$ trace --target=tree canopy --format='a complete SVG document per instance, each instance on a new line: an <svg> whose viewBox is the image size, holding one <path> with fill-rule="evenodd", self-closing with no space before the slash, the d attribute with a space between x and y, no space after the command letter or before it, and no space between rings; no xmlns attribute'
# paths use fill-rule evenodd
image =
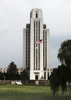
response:
<svg viewBox="0 0 71 100"><path fill-rule="evenodd" d="M4 80L4 73L0 72L0 80Z"/></svg>
<svg viewBox="0 0 71 100"><path fill-rule="evenodd" d="M24 69L21 73L21 80L25 80L24 81L29 79L29 77L28 72Z"/></svg>
<svg viewBox="0 0 71 100"><path fill-rule="evenodd" d="M6 74L7 78L8 79L13 80L17 79L18 74L18 70L16 64L14 64L13 60L9 65L7 71L7 76Z"/></svg>
<svg viewBox="0 0 71 100"><path fill-rule="evenodd" d="M66 80L69 82L71 82L71 40L67 40L67 41L62 42L60 49L58 51L58 55L57 56L61 63L65 65L67 67L66 71L65 75L66 73Z"/></svg>
<svg viewBox="0 0 71 100"><path fill-rule="evenodd" d="M64 94L64 92L67 88L66 83L67 79L66 81L66 75L67 67L66 66L62 64L63 65L58 66L58 68L53 69L53 71L49 79L50 80L51 90L53 90L53 95L55 95L56 91L58 94L59 88L60 85L63 92Z"/></svg>
<svg viewBox="0 0 71 100"><path fill-rule="evenodd" d="M62 42L61 46L58 52L58 55L57 56L61 63L65 65L70 68L71 66L71 40L67 40L67 41Z"/></svg>
<svg viewBox="0 0 71 100"><path fill-rule="evenodd" d="M13 61L9 64L7 71L7 73L12 75L17 74L18 70L16 65L15 65Z"/></svg>
<svg viewBox="0 0 71 100"><path fill-rule="evenodd" d="M70 83L71 81L71 40L67 40L67 41L62 42L60 49L58 51L58 55L57 56L61 63L60 67L59 65L58 68L52 70L54 71L52 72L50 78L49 79L51 87L52 91L53 89L53 94L54 96L56 92L58 94L59 87L60 85L63 92L63 94L66 89L67 91L67 87L66 82ZM69 88L71 92L71 87L69 84Z"/></svg>

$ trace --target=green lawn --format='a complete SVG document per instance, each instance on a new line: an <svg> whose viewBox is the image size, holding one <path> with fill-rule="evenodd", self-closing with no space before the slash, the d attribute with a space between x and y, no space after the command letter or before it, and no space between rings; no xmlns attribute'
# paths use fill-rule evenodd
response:
<svg viewBox="0 0 71 100"><path fill-rule="evenodd" d="M63 96L60 90L59 95L57 98L57 96L53 97L52 94L50 87L51 86L31 86L17 85L0 85L0 100L71 100L71 95L70 97L68 92L66 92Z"/></svg>

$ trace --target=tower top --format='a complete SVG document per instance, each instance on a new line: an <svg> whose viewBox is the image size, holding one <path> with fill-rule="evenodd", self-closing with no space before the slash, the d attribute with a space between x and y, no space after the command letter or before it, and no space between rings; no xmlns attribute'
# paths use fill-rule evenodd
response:
<svg viewBox="0 0 71 100"><path fill-rule="evenodd" d="M37 8L33 9L32 9L30 13L30 18L42 18L42 10Z"/></svg>

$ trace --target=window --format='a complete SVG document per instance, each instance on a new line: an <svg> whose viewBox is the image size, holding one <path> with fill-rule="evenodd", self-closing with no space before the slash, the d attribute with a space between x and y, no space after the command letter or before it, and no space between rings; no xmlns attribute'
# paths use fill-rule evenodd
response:
<svg viewBox="0 0 71 100"><path fill-rule="evenodd" d="M38 14L36 12L36 18L38 18Z"/></svg>

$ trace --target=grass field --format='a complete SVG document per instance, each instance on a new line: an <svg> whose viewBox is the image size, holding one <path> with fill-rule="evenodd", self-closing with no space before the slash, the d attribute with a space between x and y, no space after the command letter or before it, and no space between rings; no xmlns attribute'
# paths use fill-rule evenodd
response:
<svg viewBox="0 0 71 100"><path fill-rule="evenodd" d="M53 97L52 94L50 87L51 86L29 86L19 85L21 86L17 85L0 85L0 100L71 100L71 95L70 97L67 91L64 95L62 95L60 90L59 95L60 96L57 96Z"/></svg>

